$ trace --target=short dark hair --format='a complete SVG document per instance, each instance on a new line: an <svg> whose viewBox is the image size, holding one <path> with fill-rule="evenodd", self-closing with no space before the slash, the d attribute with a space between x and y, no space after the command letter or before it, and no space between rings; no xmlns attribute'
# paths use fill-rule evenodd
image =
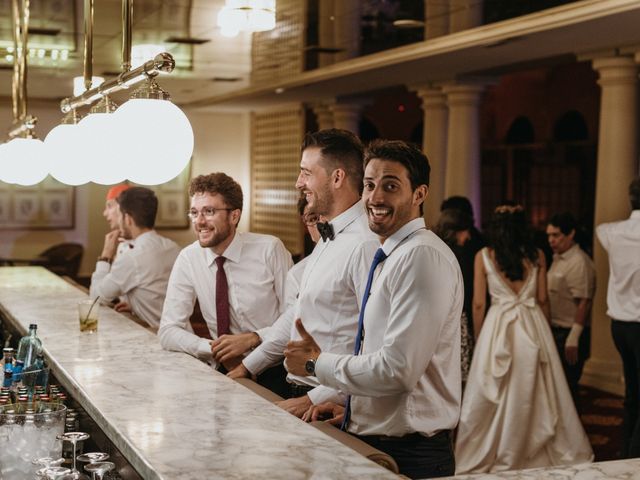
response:
<svg viewBox="0 0 640 480"><path fill-rule="evenodd" d="M364 147L359 138L350 131L339 129L326 129L315 132L306 134L301 145L301 153L310 148L319 148L322 159L322 166L329 175L334 169L341 168L346 172L348 181L355 190L361 194L363 189L363 167L362 163Z"/></svg>
<svg viewBox="0 0 640 480"><path fill-rule="evenodd" d="M433 230L445 243L451 247L456 244L456 235L458 232L471 230L473 223L472 219L468 213L458 209L452 208L450 209L446 209L441 212L439 219Z"/></svg>
<svg viewBox="0 0 640 480"><path fill-rule="evenodd" d="M226 203L230 208L242 210L243 206L243 195L241 187L234 179L222 172L218 172L205 175L199 175L191 180L189 186L189 196L193 196L198 193L208 193L212 195L221 195Z"/></svg>
<svg viewBox="0 0 640 480"><path fill-rule="evenodd" d="M123 191L118 195L117 200L121 213L130 215L137 226L143 228L154 228L158 205L158 200L154 192L148 188L135 186L127 189Z"/></svg>
<svg viewBox="0 0 640 480"><path fill-rule="evenodd" d="M576 220L574 216L569 212L561 212L553 215L549 220L548 224L553 226L559 228L563 235L569 235L573 230L577 235L578 231L578 225Z"/></svg>
<svg viewBox="0 0 640 480"><path fill-rule="evenodd" d="M468 215L473 219L473 209L472 205L470 201L467 197L461 196L451 196L442 201L440 208L440 212L449 209L453 209L461 211Z"/></svg>
<svg viewBox="0 0 640 480"><path fill-rule="evenodd" d="M412 189L414 191L421 185L429 186L430 176L430 165L427 157L420 149L417 145L405 141L376 139L370 142L365 150L364 159L364 166L365 168L372 159L378 159L397 162L401 164L407 169ZM420 206L420 213L423 214L423 203Z"/></svg>
<svg viewBox="0 0 640 480"><path fill-rule="evenodd" d="M631 181L629 188L629 193L631 205L633 210L637 210L640 209L640 176Z"/></svg>

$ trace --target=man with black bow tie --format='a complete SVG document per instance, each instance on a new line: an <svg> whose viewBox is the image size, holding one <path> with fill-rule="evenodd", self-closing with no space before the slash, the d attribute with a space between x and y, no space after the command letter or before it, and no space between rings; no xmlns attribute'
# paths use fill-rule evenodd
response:
<svg viewBox="0 0 640 480"><path fill-rule="evenodd" d="M330 129L306 135L303 143L299 177L295 185L306 197L311 211L327 220L328 224L318 228L325 234L309 258L303 275L293 316L281 316L270 330L265 341L257 348L229 375L234 378L259 373L282 359L287 342L300 338L292 321L296 318L304 318L306 326L326 351L343 354L353 350L360 306L370 264L377 246L377 239L368 228L365 211L361 202L363 168L362 164L363 146L356 136L344 130ZM278 405L300 418L312 405L329 401L344 402L344 397L338 390L320 385L315 377L289 375L288 380L291 384L290 398Z"/></svg>

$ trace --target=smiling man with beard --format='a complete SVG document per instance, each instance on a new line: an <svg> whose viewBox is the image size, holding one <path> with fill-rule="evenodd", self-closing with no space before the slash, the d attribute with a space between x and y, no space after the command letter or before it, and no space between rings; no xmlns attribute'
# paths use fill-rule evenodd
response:
<svg viewBox="0 0 640 480"><path fill-rule="evenodd" d="M350 132L338 129L329 129L307 134L303 142L299 176L295 186L305 196L310 211L329 222L317 225L322 237L308 259L301 279L297 301L291 315L285 315L278 319L266 341L245 358L240 366L229 374L233 378L257 373L282 360L287 341L299 338L293 323L294 318L304 318L309 329L316 337L326 351L344 354L353 350L354 337L368 269L376 247L376 240L367 227L366 215L360 199L363 173L362 162L363 147L359 139ZM287 399L277 405L300 418L313 405L330 401L343 402L344 396L336 389L320 385L314 377L296 374L287 376L291 386Z"/></svg>
<svg viewBox="0 0 640 480"><path fill-rule="evenodd" d="M191 204L189 213L197 240L180 252L171 274L159 332L161 345L168 350L183 351L212 364L215 368L224 373L238 365L244 353L261 343L264 330L272 324L285 309L284 291L287 272L292 263L291 256L279 239L269 235L236 232L242 211L243 197L240 185L223 172L197 176L190 183L189 192ZM194 335L189 322L197 298L201 311L213 341ZM257 380L266 387L278 389L278 384L284 382L284 371L281 367ZM214 354L225 358L219 362L214 358ZM234 342L223 342L232 337Z"/></svg>
<svg viewBox="0 0 640 480"><path fill-rule="evenodd" d="M455 467L451 434L459 419L461 391L460 354L460 318L463 300L462 276L455 255L433 232L426 230L421 208L427 196L430 168L426 156L415 147L400 141L378 141L371 142L365 153L364 191L363 198L368 217L369 228L379 237L379 247L370 268L353 354L333 353L324 349L307 326L309 319L303 316L295 322L301 340L290 342L285 351L287 370L294 375L314 375L322 385L350 394L344 406L330 403L310 409L305 418L312 421L328 415L329 420L394 458L401 473L411 478L428 478L453 475Z"/></svg>

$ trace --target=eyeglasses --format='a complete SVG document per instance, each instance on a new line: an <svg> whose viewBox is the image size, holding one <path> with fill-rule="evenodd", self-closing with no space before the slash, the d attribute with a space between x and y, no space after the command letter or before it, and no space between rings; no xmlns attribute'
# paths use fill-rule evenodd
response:
<svg viewBox="0 0 640 480"><path fill-rule="evenodd" d="M187 216L191 219L192 222L195 222L201 214L207 219L213 218L218 211L229 211L236 210L233 208L216 208L206 206L208 207L203 207L200 211L193 209L187 212Z"/></svg>

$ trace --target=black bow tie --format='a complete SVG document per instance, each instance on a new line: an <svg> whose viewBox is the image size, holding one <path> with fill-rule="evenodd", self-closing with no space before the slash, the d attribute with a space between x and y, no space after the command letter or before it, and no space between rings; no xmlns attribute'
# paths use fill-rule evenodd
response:
<svg viewBox="0 0 640 480"><path fill-rule="evenodd" d="M332 240L335 238L333 227L329 222L318 222L316 225L319 232L323 240L323 241Z"/></svg>

